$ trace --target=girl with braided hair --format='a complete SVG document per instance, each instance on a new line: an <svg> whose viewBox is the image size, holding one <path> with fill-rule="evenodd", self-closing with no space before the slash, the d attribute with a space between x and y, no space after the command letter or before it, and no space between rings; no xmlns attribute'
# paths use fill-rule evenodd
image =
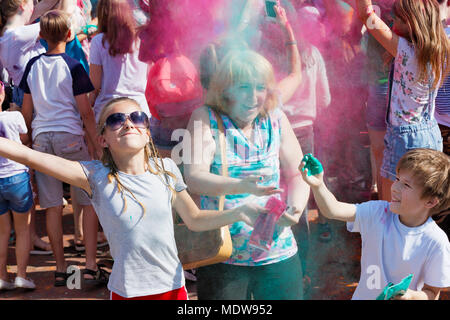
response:
<svg viewBox="0 0 450 320"><path fill-rule="evenodd" d="M0 156L6 157L85 190L91 199L110 246L114 264L108 283L108 288L111 292L111 299L133 298L138 299L187 299L183 269L178 257L174 235L172 208L176 211L190 229L196 231L210 230L239 221L252 225L260 213L267 213L266 209L254 204L249 204L223 211L199 210L187 192L181 174L174 162L170 158L161 159L152 141L148 125L149 120L136 101L128 98L116 98L107 103L100 114L98 125L98 143L103 149L102 160L76 162L33 150L7 139L0 138Z"/></svg>

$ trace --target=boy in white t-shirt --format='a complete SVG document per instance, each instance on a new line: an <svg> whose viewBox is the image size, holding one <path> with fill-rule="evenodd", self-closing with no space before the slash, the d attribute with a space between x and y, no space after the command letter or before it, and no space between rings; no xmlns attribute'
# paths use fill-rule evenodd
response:
<svg viewBox="0 0 450 320"><path fill-rule="evenodd" d="M70 37L71 32L69 18L67 14L59 10L55 10L45 13L40 19L40 37L48 42L48 51L31 59L27 65L19 87L25 91L22 112L31 135L33 149L43 152L53 154L71 160L91 160L84 138L83 124L86 131L86 139L95 147L97 155L102 153L98 146L94 114L89 104L87 94L94 89L88 75L80 62L68 56L65 52L66 42ZM69 274L66 273L66 262L64 256L62 230L62 219L63 193L62 182L50 176L36 172L39 201L41 208L46 208L47 230L56 260L55 286L65 286ZM84 216L83 225L84 229L86 253L86 268L97 273L96 254L98 221L89 199L81 189L74 187L74 197L83 210ZM90 277L84 280L96 280Z"/></svg>
<svg viewBox="0 0 450 320"><path fill-rule="evenodd" d="M440 290L450 286L450 243L444 231L438 227L432 218L449 209L450 203L450 158L442 152L421 148L408 151L400 160L396 168L397 177L391 188L392 201L370 201L356 205L338 201L323 183L323 173L309 176L304 162L299 166L303 178L311 187L317 204L322 213L328 218L347 222L347 229L352 232L360 232L362 240L361 273L360 280L352 299L372 300L377 298L389 282L396 284L408 275L413 273L413 278L408 290L402 296L398 295L395 299L409 300L418 299L439 299Z"/></svg>
<svg viewBox="0 0 450 320"><path fill-rule="evenodd" d="M30 247L30 210L33 204L33 197L28 170L28 167L14 161L0 157L0 291L20 288L35 289L35 284L31 280L26 278L26 271L28 263ZM22 114L18 111L6 112L2 112L2 106L5 96L4 85L0 80L0 136L21 143L21 135L28 133ZM16 234L16 246L17 276L14 283L9 282L7 268L8 245L11 228L11 218L9 212L11 210L14 220L14 226Z"/></svg>

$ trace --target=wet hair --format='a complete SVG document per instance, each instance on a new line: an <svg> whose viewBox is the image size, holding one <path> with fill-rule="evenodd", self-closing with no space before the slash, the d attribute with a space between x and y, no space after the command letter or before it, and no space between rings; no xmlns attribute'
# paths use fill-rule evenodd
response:
<svg viewBox="0 0 450 320"><path fill-rule="evenodd" d="M393 7L393 13L408 26L408 37L414 46L417 58L419 73L419 81L427 81L429 76L430 68L434 79L432 86L435 89L439 84L442 76L443 80L450 70L448 59L450 49L450 45L442 23L440 19L440 14L439 3L435 0L396 0Z"/></svg>
<svg viewBox="0 0 450 320"><path fill-rule="evenodd" d="M165 170L164 164L155 146L151 137L150 132L148 132L150 138L149 143L144 146L144 154L145 160L148 170L153 174L160 176L162 180L172 193L174 195L175 191L169 182L169 177L176 179L176 176L172 173ZM103 148L102 163L109 168L108 179L110 184L114 179L117 184L117 192L121 194L124 202L123 212L126 211L127 205L125 194L127 191L137 203L142 207L144 214L146 210L144 206L135 196L132 191L123 184L120 180L118 172L119 172L109 148L105 148ZM99 120L97 126L97 134L102 135L104 131L104 126L108 109L115 104L122 102L128 102L135 105L140 108L139 104L133 99L126 97L122 97L118 98L115 98L109 101L103 108L99 116ZM151 158L153 161L153 166L150 162Z"/></svg>
<svg viewBox="0 0 450 320"><path fill-rule="evenodd" d="M108 53L113 57L120 54L132 53L134 50L134 44L137 38L137 27L129 4L127 0L99 0L97 8L98 26L98 32L103 34L102 44L105 46L105 41L107 41L109 45Z"/></svg>
<svg viewBox="0 0 450 320"><path fill-rule="evenodd" d="M220 63L217 70L213 76L210 85L206 98L206 104L218 112L224 114L228 114L230 104L230 100L227 91L231 88L240 83L252 83L257 81L265 84L267 89L267 95L262 113L264 117L267 112L276 108L278 104L278 96L276 92L276 85L274 73L272 66L268 60L256 52L251 50L237 50L229 52Z"/></svg>
<svg viewBox="0 0 450 320"><path fill-rule="evenodd" d="M51 10L42 15L40 19L40 36L48 42L54 43L65 42L71 26L70 21L68 14L60 10Z"/></svg>
<svg viewBox="0 0 450 320"><path fill-rule="evenodd" d="M431 209L430 216L441 215L441 213L450 209L450 157L442 152L430 149L418 148L409 151L400 158L396 170L398 174L402 171L407 171L415 178L415 184L423 187L421 199L436 197L439 201L437 205Z"/></svg>

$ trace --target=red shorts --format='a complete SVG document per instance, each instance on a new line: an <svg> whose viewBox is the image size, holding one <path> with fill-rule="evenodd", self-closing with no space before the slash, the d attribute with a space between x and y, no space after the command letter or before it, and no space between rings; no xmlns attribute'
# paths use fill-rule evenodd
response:
<svg viewBox="0 0 450 320"><path fill-rule="evenodd" d="M184 286L183 287L167 292L159 294L143 296L128 298L123 297L113 292L111 292L111 300L188 300L188 297L187 292Z"/></svg>

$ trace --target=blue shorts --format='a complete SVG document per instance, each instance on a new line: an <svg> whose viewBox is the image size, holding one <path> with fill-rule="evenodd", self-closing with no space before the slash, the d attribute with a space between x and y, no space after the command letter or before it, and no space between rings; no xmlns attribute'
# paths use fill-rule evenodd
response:
<svg viewBox="0 0 450 320"><path fill-rule="evenodd" d="M379 131L383 131L386 130L386 117L388 98L388 83L382 84L369 86L368 98L366 112L366 121L368 129Z"/></svg>
<svg viewBox="0 0 450 320"><path fill-rule="evenodd" d="M33 195L30 181L30 177L28 172L24 172L19 174L4 178L0 178L0 215L4 214L11 210L18 213L24 213L28 212L31 208L33 204Z"/></svg>
<svg viewBox="0 0 450 320"><path fill-rule="evenodd" d="M432 120L425 123L395 127L388 125L384 140L385 147L383 157L383 162L380 171L382 177L395 181L396 175L396 167L398 162L403 155L410 150L420 148L426 148L441 151L443 150L443 141L439 127L435 120Z"/></svg>

